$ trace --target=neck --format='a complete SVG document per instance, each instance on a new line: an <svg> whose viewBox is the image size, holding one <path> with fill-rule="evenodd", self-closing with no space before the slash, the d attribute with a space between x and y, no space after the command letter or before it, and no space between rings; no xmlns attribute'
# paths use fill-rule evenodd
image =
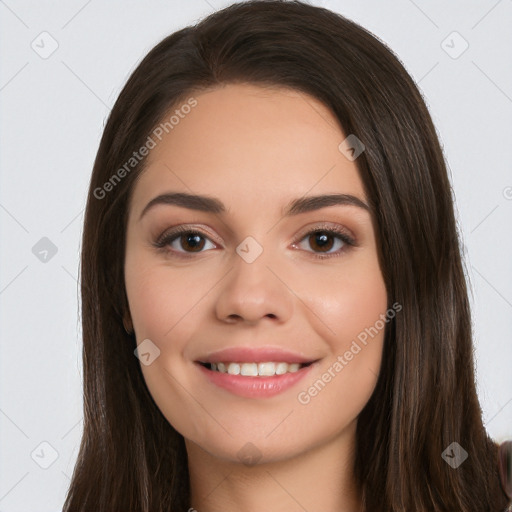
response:
<svg viewBox="0 0 512 512"><path fill-rule="evenodd" d="M361 496L354 479L353 473L356 421L337 437L322 445L286 458L276 458L268 457L262 462L249 466L237 461L215 457L195 443L185 439L187 448L191 495L191 507L199 512L237 512L241 510L252 512L264 510L270 512L301 512L315 510L346 512L362 512Z"/></svg>

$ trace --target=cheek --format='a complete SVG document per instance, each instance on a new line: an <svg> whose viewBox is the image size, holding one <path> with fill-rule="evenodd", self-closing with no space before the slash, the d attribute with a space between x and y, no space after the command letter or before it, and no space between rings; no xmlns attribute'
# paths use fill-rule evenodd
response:
<svg viewBox="0 0 512 512"><path fill-rule="evenodd" d="M160 273L155 271L144 271L143 267L135 268L127 266L126 273L126 285L132 319L138 338L161 338L174 324L173 312L177 311L178 302L175 294L165 279L160 279Z"/></svg>
<svg viewBox="0 0 512 512"><path fill-rule="evenodd" d="M172 271L166 266L144 261L140 258L132 256L127 258L125 268L125 277L126 289L133 323L138 339L150 338L156 342L162 342L173 334L176 327L181 318L185 320L197 299L197 287L191 287L189 282L177 273L180 271Z"/></svg>
<svg viewBox="0 0 512 512"><path fill-rule="evenodd" d="M354 259L354 264L348 265L324 280L325 285L321 286L308 284L311 305L329 328L329 336L330 344L340 350L354 338L367 329L375 325L386 312L387 308L387 292L380 268L377 261L373 257Z"/></svg>
<svg viewBox="0 0 512 512"><path fill-rule="evenodd" d="M325 410L331 410L333 421L341 421L357 416L367 402L373 392L381 366L385 329L393 315L387 319L387 293L380 269L375 260L371 259L368 263L339 274L329 282L329 287L322 287L322 293L315 293L312 297L311 307L319 313L323 322L329 329L321 328L322 335L329 346L329 354L316 376L301 387L302 395L297 396L298 402L320 415Z"/></svg>
<svg viewBox="0 0 512 512"><path fill-rule="evenodd" d="M188 415L183 415L182 410L194 410L194 402L186 390L193 387L187 383L190 369L182 364L183 352L194 326L194 306L199 300L197 288L190 288L189 280L181 278L167 267L155 265L136 264L133 257L131 262L127 260L125 271L127 294L129 298L130 309L138 346L148 339L159 349L159 354L147 365L141 363L141 369L149 392L157 405L172 426L180 432L189 435L194 432L198 435L207 428L205 419L197 414L191 420ZM153 357L155 348L149 348Z"/></svg>

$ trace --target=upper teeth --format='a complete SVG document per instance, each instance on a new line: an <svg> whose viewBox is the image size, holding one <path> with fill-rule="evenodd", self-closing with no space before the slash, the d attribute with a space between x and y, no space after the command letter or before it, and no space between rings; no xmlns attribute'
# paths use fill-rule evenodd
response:
<svg viewBox="0 0 512 512"><path fill-rule="evenodd" d="M211 369L223 373L228 373L233 375L254 376L267 376L280 375L289 372L293 373L298 371L302 365L298 363L289 364L284 362L242 363L237 363L233 362L229 363L220 363L211 363Z"/></svg>

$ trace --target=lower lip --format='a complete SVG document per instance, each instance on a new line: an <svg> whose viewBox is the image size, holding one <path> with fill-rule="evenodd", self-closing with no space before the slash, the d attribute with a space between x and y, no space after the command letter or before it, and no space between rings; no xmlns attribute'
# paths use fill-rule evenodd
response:
<svg viewBox="0 0 512 512"><path fill-rule="evenodd" d="M296 372L279 375L264 377L234 375L210 370L198 363L195 363L210 381L214 384L237 395L248 398L262 398L271 397L288 390L310 373L312 369L317 363L316 362L302 368Z"/></svg>

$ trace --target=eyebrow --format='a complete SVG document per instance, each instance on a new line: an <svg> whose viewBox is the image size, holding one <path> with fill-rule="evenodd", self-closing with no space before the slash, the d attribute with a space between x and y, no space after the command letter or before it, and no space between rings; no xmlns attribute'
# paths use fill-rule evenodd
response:
<svg viewBox="0 0 512 512"><path fill-rule="evenodd" d="M225 205L218 199L210 196L198 195L180 192L178 193L169 192L158 196L152 199L145 207L140 215L139 220L151 209L157 205L173 205L193 210L217 214L221 214L227 211ZM355 206L370 212L369 205L356 196L348 194L327 194L329 195L306 196L292 200L286 206L283 213L284 216L292 216L312 211L331 206L346 205Z"/></svg>

